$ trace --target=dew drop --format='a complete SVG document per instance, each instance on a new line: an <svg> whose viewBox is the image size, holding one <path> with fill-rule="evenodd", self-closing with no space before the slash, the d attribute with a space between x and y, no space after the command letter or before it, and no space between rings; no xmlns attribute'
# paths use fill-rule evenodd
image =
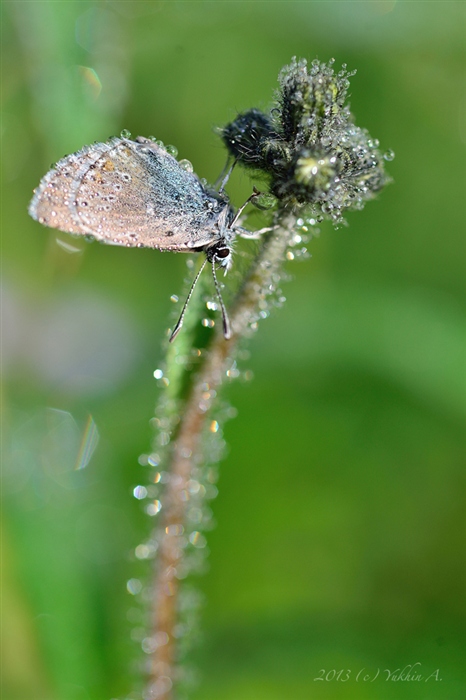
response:
<svg viewBox="0 0 466 700"><path fill-rule="evenodd" d="M141 647L145 654L153 654L157 648L158 645L152 637L146 637L142 640L141 645ZM150 697L152 696L148 696L146 697ZM155 697L157 696L153 696L151 697Z"/></svg>
<svg viewBox="0 0 466 700"><path fill-rule="evenodd" d="M213 499L217 497L219 492L218 491L217 487L211 484L208 484L206 488L206 493L205 495L207 499Z"/></svg>
<svg viewBox="0 0 466 700"><path fill-rule="evenodd" d="M213 319L205 318L204 317L201 322L204 327L208 328L212 328L215 326L215 322Z"/></svg>
<svg viewBox="0 0 466 700"><path fill-rule="evenodd" d="M146 509L146 513L150 516L154 516L158 514L163 506L159 500L155 500L150 504L148 505Z"/></svg>
<svg viewBox="0 0 466 700"><path fill-rule="evenodd" d="M156 369L153 373L154 378L157 379L161 379L163 376L163 371L160 369Z"/></svg>
<svg viewBox="0 0 466 700"><path fill-rule="evenodd" d="M388 149L383 155L384 160L389 161L390 161L394 160L395 156L395 152L391 149Z"/></svg>
<svg viewBox="0 0 466 700"><path fill-rule="evenodd" d="M140 580L135 578L131 578L133 579L128 580L126 586L128 592L132 595L136 595L141 592L142 588L142 584Z"/></svg>
<svg viewBox="0 0 466 700"><path fill-rule="evenodd" d="M171 679L167 676L159 676L157 680L153 683L152 683L143 691L142 700L156 700L161 697L166 695L172 688L172 683ZM149 653L153 653L153 650L146 652ZM145 652L146 650L143 648Z"/></svg>
<svg viewBox="0 0 466 700"><path fill-rule="evenodd" d="M203 548L205 547L207 543L205 538L201 533L197 531L193 531L189 536L189 540L192 545L199 548Z"/></svg>
<svg viewBox="0 0 466 700"><path fill-rule="evenodd" d="M202 511L200 508L192 507L194 508L190 508L187 514L188 519L192 522L197 524L201 522L202 520Z"/></svg>
<svg viewBox="0 0 466 700"><path fill-rule="evenodd" d="M151 549L148 545L144 544L139 544L135 549L135 555L137 559L142 560L144 560L149 559L152 553Z"/></svg>
<svg viewBox="0 0 466 700"><path fill-rule="evenodd" d="M184 527L180 524L174 524L166 527L165 530L166 534L172 536L179 536L183 534L184 532Z"/></svg>
<svg viewBox="0 0 466 700"><path fill-rule="evenodd" d="M199 492L201 486L199 482L195 480L189 480L187 486L188 486L188 490L191 494L195 494Z"/></svg>
<svg viewBox="0 0 466 700"><path fill-rule="evenodd" d="M179 161L179 163L180 167L187 172L192 173L194 170L192 163L188 160L187 159L183 159Z"/></svg>
<svg viewBox="0 0 466 700"><path fill-rule="evenodd" d="M180 639L185 636L188 632L190 627L186 624L180 623L174 627L173 631L173 635L176 639Z"/></svg>
<svg viewBox="0 0 466 700"><path fill-rule="evenodd" d="M266 210L270 209L275 206L277 200L275 196L271 194L267 193L262 193L251 200L251 204L257 208L262 210Z"/></svg>
<svg viewBox="0 0 466 700"><path fill-rule="evenodd" d="M168 153L174 157L176 158L178 154L178 149L173 145L168 144L165 148L167 152Z"/></svg>
<svg viewBox="0 0 466 700"><path fill-rule="evenodd" d="M152 453L152 454L148 456L147 461L148 464L155 467L159 465L160 461L160 457L157 453Z"/></svg>
<svg viewBox="0 0 466 700"><path fill-rule="evenodd" d="M147 497L148 493L147 489L145 486L139 485L133 489L133 495L136 499L141 500L142 500Z"/></svg>
<svg viewBox="0 0 466 700"><path fill-rule="evenodd" d="M230 369L226 371L226 376L230 378L236 378L240 376L240 372L236 366L235 362ZM251 328L253 324L251 324ZM257 328L257 324L255 324L256 326Z"/></svg>
<svg viewBox="0 0 466 700"><path fill-rule="evenodd" d="M129 131L130 130L124 129L120 132L120 137L123 139L130 139L131 137L131 132Z"/></svg>
<svg viewBox="0 0 466 700"><path fill-rule="evenodd" d="M170 433L166 432L167 431L161 431L159 435L159 444L162 446L167 446L170 442Z"/></svg>

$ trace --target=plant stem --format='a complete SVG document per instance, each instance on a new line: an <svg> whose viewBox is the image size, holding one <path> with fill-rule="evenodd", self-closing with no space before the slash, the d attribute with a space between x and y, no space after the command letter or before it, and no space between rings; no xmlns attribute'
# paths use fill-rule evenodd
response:
<svg viewBox="0 0 466 700"><path fill-rule="evenodd" d="M183 556L183 548L180 544L180 536L184 531L186 520L186 510L189 504L188 493L188 483L192 476L193 467L201 460L201 437L209 415L201 398L206 389L215 390L221 385L231 364L234 351L239 340L251 333L251 327L259 317L260 305L276 288L281 268L294 235L295 217L289 214L277 216L277 223L264 239L263 244L235 300L230 316L232 335L230 340L225 340L219 329L213 338L201 370L193 375L190 390L180 418L176 437L173 442L170 462L167 468L169 475L162 503L158 552L155 563L152 616L154 647L151 662L150 680L147 698L162 700L174 699L173 688L177 678L176 667L176 648L177 640L174 631L178 616L179 581L177 577L177 569Z"/></svg>

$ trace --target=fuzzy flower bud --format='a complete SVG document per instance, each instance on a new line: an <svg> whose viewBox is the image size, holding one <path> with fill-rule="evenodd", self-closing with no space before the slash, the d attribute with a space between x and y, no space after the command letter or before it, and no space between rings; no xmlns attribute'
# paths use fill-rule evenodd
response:
<svg viewBox="0 0 466 700"><path fill-rule="evenodd" d="M280 207L332 220L336 224L344 222L342 215L345 210L360 209L391 179L385 174L383 157L378 148L378 141L372 139L366 130L356 126L346 101L350 78L355 72L349 73L344 65L338 74L333 69L333 59L328 64L315 60L309 68L305 59L294 60L280 72L276 103L269 116L254 108L241 114L222 130L222 137L230 153L244 166L253 168L269 176L270 191L278 200Z"/></svg>

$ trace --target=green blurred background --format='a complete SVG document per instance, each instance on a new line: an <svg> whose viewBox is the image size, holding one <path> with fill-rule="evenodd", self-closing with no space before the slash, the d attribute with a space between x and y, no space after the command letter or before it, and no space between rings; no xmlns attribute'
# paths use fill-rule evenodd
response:
<svg viewBox="0 0 466 700"><path fill-rule="evenodd" d="M89 244L43 228L26 215L31 192L54 160L124 128L174 144L200 175L213 182L224 165L225 153L214 129L245 108L269 106L279 70L294 56L335 60L359 71L351 83L351 106L358 123L397 155L388 168L395 182L363 211L348 215L349 228L325 226L309 246L311 259L288 264L287 304L263 323L250 345L253 382L231 384L228 398L239 414L224 430L228 447L213 508L217 526L208 536L210 571L198 582L206 600L203 616L204 643L196 653L200 682L196 700L423 699L465 697L462 645L464 589L464 351L462 310L464 271L464 160L460 86L464 62L464 2L62 2L4 2L2 26L3 310L3 600L4 670L2 700L102 700L127 697L137 684L137 614L124 584L146 568L131 555L152 526L131 490L148 478L137 457L151 448L151 418L158 390L152 373L162 360L162 341L174 308L168 297L181 291L186 269L184 256ZM371 675L417 663L423 681L355 680L360 669ZM237 206L251 191L250 177L236 170L228 189ZM89 464L83 446L92 449L94 424L101 438ZM331 680L340 668L351 672L348 682ZM246 263L239 254L234 263L240 274Z"/></svg>

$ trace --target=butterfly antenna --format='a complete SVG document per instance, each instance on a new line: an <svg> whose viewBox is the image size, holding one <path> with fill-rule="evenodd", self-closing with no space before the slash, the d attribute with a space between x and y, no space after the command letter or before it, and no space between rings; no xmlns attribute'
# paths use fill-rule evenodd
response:
<svg viewBox="0 0 466 700"><path fill-rule="evenodd" d="M176 325L170 336L169 341L170 343L173 342L180 330L183 324L185 313L189 302L192 296L194 289L199 278L207 262L207 258L205 258L203 263L202 263L201 267L196 275L192 284L189 292L182 309L180 316Z"/></svg>
<svg viewBox="0 0 466 700"><path fill-rule="evenodd" d="M260 196L261 194L254 186L254 190L253 192L248 198L245 202L238 210L229 226L229 228L233 228L233 227L236 223L240 217L242 213L248 204L256 197Z"/></svg>
<svg viewBox="0 0 466 700"><path fill-rule="evenodd" d="M221 293L220 286L217 279L215 267L215 264L212 260L212 272L215 285L217 293L221 308L223 325L223 333L226 340L231 339L231 331L230 322L228 316L222 297Z"/></svg>

